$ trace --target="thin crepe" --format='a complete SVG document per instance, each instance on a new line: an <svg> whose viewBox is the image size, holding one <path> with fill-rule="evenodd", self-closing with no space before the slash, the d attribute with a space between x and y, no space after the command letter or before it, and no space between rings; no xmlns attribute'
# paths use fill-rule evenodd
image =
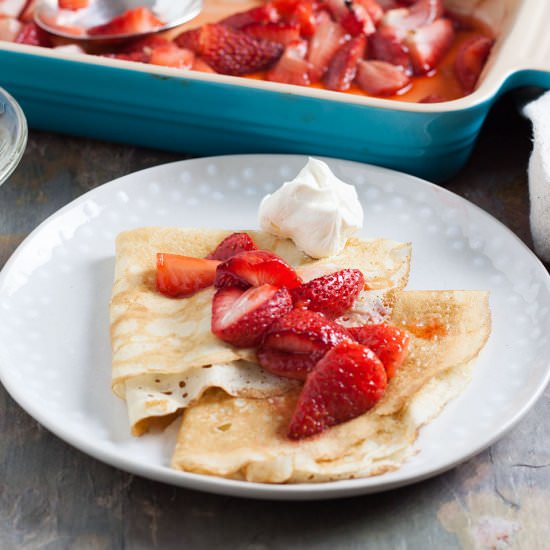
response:
<svg viewBox="0 0 550 550"><path fill-rule="evenodd" d="M490 315L487 293L479 291L409 291L398 293L390 318L391 322L409 331L411 338L407 360L389 384L385 395L373 409L358 418L329 429L319 435L297 442L288 441L285 434L300 389L295 389L280 396L261 399L234 398L219 390L211 390L184 413L172 462L174 468L197 473L268 483L323 481L375 475L398 468L414 452L413 443L420 427L437 415L444 405L463 390L469 379L470 363L480 352L490 333Z"/></svg>
<svg viewBox="0 0 550 550"><path fill-rule="evenodd" d="M177 412L196 400L209 388L218 387L235 396L267 397L281 395L295 387L295 383L267 373L251 362L255 359L253 350L236 348L218 339L211 332L211 305L214 289L207 288L188 298L178 299L166 298L155 289L155 261L157 251L204 258L231 232L220 230L151 227L137 229L119 234L116 243L115 275L110 310L112 353L112 386L115 393L126 401L132 433L139 435L147 431L154 419L170 421ZM305 281L345 267L361 269L371 291L362 293L360 303L370 303L370 311L383 310L388 290L404 288L409 275L410 245L383 239L362 240L350 238L342 254L321 260L313 260L297 249L291 241L277 238L265 232L249 232L259 248L273 251L295 267ZM353 316L365 316L365 311L354 311Z"/></svg>

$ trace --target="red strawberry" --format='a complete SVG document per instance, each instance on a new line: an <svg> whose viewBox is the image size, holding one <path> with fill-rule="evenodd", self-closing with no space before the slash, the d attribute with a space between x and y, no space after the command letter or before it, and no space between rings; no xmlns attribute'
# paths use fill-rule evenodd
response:
<svg viewBox="0 0 550 550"><path fill-rule="evenodd" d="M294 353L261 347L257 352L258 361L263 368L276 375L288 378L300 380L305 380L317 362L324 354L315 352L311 353Z"/></svg>
<svg viewBox="0 0 550 550"><path fill-rule="evenodd" d="M409 48L410 56L415 74L426 74L435 68L449 49L454 39L454 29L450 20L446 19L439 19L434 22L409 33L404 41Z"/></svg>
<svg viewBox="0 0 550 550"><path fill-rule="evenodd" d="M270 1L267 3L245 11L234 14L219 21L219 23L234 29L242 29L242 28L252 24L260 24L273 23L279 21L279 14L277 10Z"/></svg>
<svg viewBox="0 0 550 550"><path fill-rule="evenodd" d="M143 33L152 31L164 25L164 22L157 18L152 11L144 7L139 7L130 9L115 17L106 23L92 27L87 30L88 34L92 36L103 35L125 35L133 33Z"/></svg>
<svg viewBox="0 0 550 550"><path fill-rule="evenodd" d="M258 344L267 328L278 318L292 309L292 300L287 289L266 284L244 290L232 287L219 289L214 296L212 304L212 317L211 328L213 333L221 339L238 347L251 347Z"/></svg>
<svg viewBox="0 0 550 550"><path fill-rule="evenodd" d="M0 40L7 41L11 42L14 41L21 31L23 26L21 22L14 18L8 17L0 17Z"/></svg>
<svg viewBox="0 0 550 550"><path fill-rule="evenodd" d="M58 0L58 5L60 9L73 10L77 10L88 7L89 0Z"/></svg>
<svg viewBox="0 0 550 550"><path fill-rule="evenodd" d="M189 296L200 290L213 284L216 273L216 269L220 262L213 260L203 259L173 254L161 253L157 253L157 288L163 294L170 297L182 297Z"/></svg>
<svg viewBox="0 0 550 550"><path fill-rule="evenodd" d="M338 343L344 341L351 341L351 337L345 328L319 313L301 309L294 310L280 318L271 326L265 334L262 344L258 352L258 358L262 367L276 374L293 378L304 379L320 358L331 348Z"/></svg>
<svg viewBox="0 0 550 550"><path fill-rule="evenodd" d="M378 96L391 95L395 94L410 84L410 79L402 68L383 61L373 60L368 61L360 60L358 64L356 81L361 89L370 94Z"/></svg>
<svg viewBox="0 0 550 550"><path fill-rule="evenodd" d="M258 248L250 236L246 233L240 232L236 232L226 237L217 245L216 249L207 256L207 258L222 261L224 261L241 252L253 250Z"/></svg>
<svg viewBox="0 0 550 550"><path fill-rule="evenodd" d="M249 286L259 286L265 284L271 284L278 287L285 287L291 289L302 284L294 269L279 257L271 252L263 250L252 250L239 253L226 260L220 264L216 272L215 286L219 288L230 286L245 288Z"/></svg>
<svg viewBox="0 0 550 550"><path fill-rule="evenodd" d="M404 44L400 35L393 27L380 27L377 32L369 37L368 49L370 58L390 63L402 67L408 71L411 64L408 49Z"/></svg>
<svg viewBox="0 0 550 550"><path fill-rule="evenodd" d="M149 62L151 64L179 68L191 69L193 65L195 54L190 50L177 47L173 42L167 44L154 47L151 51Z"/></svg>
<svg viewBox="0 0 550 550"><path fill-rule="evenodd" d="M366 45L366 38L364 34L359 34L340 47L331 61L324 79L326 87L331 90L344 91L349 88L356 75L358 61L364 56Z"/></svg>
<svg viewBox="0 0 550 550"><path fill-rule="evenodd" d="M243 32L232 29L219 24L206 24L199 28L186 31L176 37L175 41L178 46L192 50L217 72L222 74L239 75L265 69L279 58L284 49L282 45L274 42L256 39Z"/></svg>
<svg viewBox="0 0 550 550"><path fill-rule="evenodd" d="M370 349L357 343L343 342L334 347L319 361L308 377L300 395L288 429L288 437L297 440L320 433L330 427L360 416L374 406L383 395L387 384L386 374L382 363Z"/></svg>
<svg viewBox="0 0 550 550"><path fill-rule="evenodd" d="M478 35L466 40L460 47L457 53L454 69L458 80L466 93L472 92L490 52L494 41L482 35Z"/></svg>
<svg viewBox="0 0 550 550"><path fill-rule="evenodd" d="M19 11L18 19L23 23L27 23L33 21L34 13L36 6L37 0L25 0L23 8Z"/></svg>
<svg viewBox="0 0 550 550"><path fill-rule="evenodd" d="M442 16L444 11L442 0L417 0L413 5L408 8L403 8L393 9L386 12L382 20L382 25L386 26L390 26L405 32L411 30L417 29L423 26L431 24Z"/></svg>
<svg viewBox="0 0 550 550"><path fill-rule="evenodd" d="M356 269L344 269L334 273L316 278L292 290L293 301L297 309L301 307L322 313L330 317L338 317L350 309L360 291L364 286L364 278L362 272Z"/></svg>
<svg viewBox="0 0 550 550"><path fill-rule="evenodd" d="M261 39L282 44L285 46L292 42L300 39L300 28L298 24L292 23L269 23L265 24L252 24L247 26L242 29L243 32L257 39Z"/></svg>
<svg viewBox="0 0 550 550"><path fill-rule="evenodd" d="M311 64L310 76L313 83L321 79L327 70L330 62L336 52L347 34L341 25L332 21L328 15L320 21L315 32L310 41L307 59Z"/></svg>
<svg viewBox="0 0 550 550"><path fill-rule="evenodd" d="M403 362L407 354L407 350L409 341L409 337L407 333L392 325L384 324L376 324L372 325L366 325L359 327L352 327L348 329L352 337L359 343L370 348L378 357L383 364L387 375L388 380L393 378L397 369Z"/></svg>
<svg viewBox="0 0 550 550"><path fill-rule="evenodd" d="M361 4L351 3L347 5L347 13L341 18L340 23L351 36L357 36L361 34L369 35L374 33L376 30L375 26L369 14Z"/></svg>
<svg viewBox="0 0 550 550"><path fill-rule="evenodd" d="M103 54L105 57L137 62L145 63L149 63L150 58L150 54L148 53L136 51L137 52L123 53L125 52L117 53L111 53Z"/></svg>
<svg viewBox="0 0 550 550"><path fill-rule="evenodd" d="M310 76L311 64L304 59L307 49L307 43L301 40L288 44L284 53L274 67L266 75L267 80L290 84L307 86L311 83Z"/></svg>
<svg viewBox="0 0 550 550"><path fill-rule="evenodd" d="M19 43L32 45L46 47L51 47L52 43L50 35L40 27L33 22L24 25L15 38L14 42Z"/></svg>
<svg viewBox="0 0 550 550"><path fill-rule="evenodd" d="M314 3L310 0L274 0L273 4L281 16L284 21L291 23L295 23L299 25L301 36L309 38L314 34L316 27L316 21Z"/></svg>

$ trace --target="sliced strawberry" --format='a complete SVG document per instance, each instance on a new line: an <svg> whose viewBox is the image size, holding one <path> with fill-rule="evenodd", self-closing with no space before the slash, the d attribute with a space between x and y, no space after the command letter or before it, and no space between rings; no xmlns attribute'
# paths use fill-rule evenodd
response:
<svg viewBox="0 0 550 550"><path fill-rule="evenodd" d="M324 79L325 86L331 90L345 91L349 88L356 75L358 61L364 57L366 45L366 38L364 34L359 34L340 47L331 61Z"/></svg>
<svg viewBox="0 0 550 550"><path fill-rule="evenodd" d="M370 349L357 343L343 342L334 347L318 362L308 377L300 395L288 429L288 438L296 440L302 439L322 432L326 429L362 415L376 404L384 393L387 385L386 373L381 362Z"/></svg>
<svg viewBox="0 0 550 550"><path fill-rule="evenodd" d="M405 42L409 49L410 56L414 72L419 75L428 73L436 67L451 46L454 38L454 29L450 20L446 19L439 19L434 22L409 33L406 38Z"/></svg>
<svg viewBox="0 0 550 550"><path fill-rule="evenodd" d="M287 289L266 284L244 290L232 287L219 289L214 296L212 304L212 317L211 328L213 333L221 339L238 347L251 347L257 345L268 327L277 319L292 309L292 300Z"/></svg>
<svg viewBox="0 0 550 550"><path fill-rule="evenodd" d="M135 33L143 33L152 31L164 25L164 22L157 18L151 10L145 7L139 7L130 9L115 17L106 23L89 28L87 32L90 36L115 35L123 35Z"/></svg>
<svg viewBox="0 0 550 550"><path fill-rule="evenodd" d="M331 20L327 14L327 18L323 18L319 24L310 42L307 58L312 67L310 73L311 81L315 82L321 79L327 70L330 62L336 52L342 43L346 35L346 32L341 25Z"/></svg>
<svg viewBox="0 0 550 550"><path fill-rule="evenodd" d="M279 376L299 380L305 380L318 361L324 354L323 352L301 353L296 353L283 351L262 347L257 350L257 355L258 361L263 368L268 371Z"/></svg>
<svg viewBox="0 0 550 550"><path fill-rule="evenodd" d="M191 69L193 66L195 55L191 50L180 48L172 42L167 44L154 47L151 51L149 62L151 64L186 69Z"/></svg>
<svg viewBox="0 0 550 550"><path fill-rule="evenodd" d="M431 24L442 16L444 11L442 0L418 0L413 5L408 8L403 8L393 9L386 12L382 20L382 25L393 27L404 33L407 31L417 29L423 26Z"/></svg>
<svg viewBox="0 0 550 550"><path fill-rule="evenodd" d="M354 339L359 343L370 348L378 357L383 364L387 375L388 380L394 377L396 371L402 364L407 354L409 339L408 334L404 331L399 329L393 325L383 324L374 324L357 327L352 327L348 328L349 332Z"/></svg>
<svg viewBox="0 0 550 550"><path fill-rule="evenodd" d="M270 1L260 6L234 14L219 21L219 23L234 29L242 29L242 28L252 24L262 24L273 23L279 21L279 13Z"/></svg>
<svg viewBox="0 0 550 550"><path fill-rule="evenodd" d="M304 379L320 358L330 349L339 342L352 340L346 328L328 319L323 315L319 313L302 309L294 309L294 310L280 318L271 326L265 334L262 344L258 351L258 358L261 365L267 370L276 374L292 378Z"/></svg>
<svg viewBox="0 0 550 550"><path fill-rule="evenodd" d="M285 51L277 63L266 75L267 80L290 84L307 86L311 83L310 74L311 64L304 59L307 51L307 42L300 40L290 43L285 49Z"/></svg>
<svg viewBox="0 0 550 550"><path fill-rule="evenodd" d="M358 36L359 34L363 34L367 36L372 34L377 30L370 16L366 10L361 4L353 3L347 4L347 13L341 18L340 23L345 30L352 36Z"/></svg>
<svg viewBox="0 0 550 550"><path fill-rule="evenodd" d="M26 0L23 8L18 15L18 19L23 23L28 23L33 21L34 13L36 6L37 0Z"/></svg>
<svg viewBox="0 0 550 550"><path fill-rule="evenodd" d="M58 0L58 6L60 9L73 10L77 10L82 9L87 7L89 3L89 0Z"/></svg>
<svg viewBox="0 0 550 550"><path fill-rule="evenodd" d="M24 25L15 38L14 42L19 43L32 45L46 47L51 47L52 43L50 35L40 27L33 22Z"/></svg>
<svg viewBox="0 0 550 550"><path fill-rule="evenodd" d="M242 31L257 39L261 39L282 44L286 46L290 43L300 39L300 26L296 23L269 23L265 24L252 24L243 28Z"/></svg>
<svg viewBox="0 0 550 550"><path fill-rule="evenodd" d="M466 93L471 93L473 90L484 66L492 47L494 41L486 36L479 35L466 40L460 47L457 53L454 69L458 80Z"/></svg>
<svg viewBox="0 0 550 550"><path fill-rule="evenodd" d="M394 95L406 87L410 84L410 79L402 68L383 61L373 60L367 61L361 59L358 63L356 81L359 87L366 92L372 95L381 96Z"/></svg>
<svg viewBox="0 0 550 550"><path fill-rule="evenodd" d="M156 258L157 262L157 289L163 294L170 297L184 297L189 296L200 290L213 284L216 273L216 268L221 263L217 261L174 254L162 253L158 253Z"/></svg>
<svg viewBox="0 0 550 550"><path fill-rule="evenodd" d="M316 20L314 4L312 0L274 0L273 4L285 22L298 24L300 29L300 35L306 38L310 38L314 33L317 25Z"/></svg>
<svg viewBox="0 0 550 550"><path fill-rule="evenodd" d="M285 48L279 43L256 39L243 32L232 29L219 24L207 24L197 29L186 31L176 37L175 41L178 46L194 51L199 56L218 73L236 75L253 72L267 68L279 58Z"/></svg>
<svg viewBox="0 0 550 550"><path fill-rule="evenodd" d="M209 259L224 261L236 255L237 254L245 251L256 250L257 247L252 238L247 233L241 232L235 232L224 238L217 246L214 251L206 256Z"/></svg>
<svg viewBox="0 0 550 550"><path fill-rule="evenodd" d="M292 290L293 301L296 308L304 308L322 313L330 317L338 317L350 309L357 296L364 286L364 277L360 270L354 269L344 269L333 273L316 278Z"/></svg>
<svg viewBox="0 0 550 550"><path fill-rule="evenodd" d="M408 72L411 65L408 48L403 42L402 38L398 32L392 27L380 27L377 32L369 37L369 43L368 48L369 54L369 58L387 62L402 67Z"/></svg>
<svg viewBox="0 0 550 550"><path fill-rule="evenodd" d="M278 256L271 252L263 250L250 250L234 255L220 264L216 271L215 286L219 288L223 287L234 286L245 288L249 286L260 286L264 284L269 284L280 287L294 288L302 284L294 269Z"/></svg>
<svg viewBox="0 0 550 550"><path fill-rule="evenodd" d="M23 26L21 22L14 18L10 17L4 17L0 19L0 40L11 42L14 41L21 31Z"/></svg>

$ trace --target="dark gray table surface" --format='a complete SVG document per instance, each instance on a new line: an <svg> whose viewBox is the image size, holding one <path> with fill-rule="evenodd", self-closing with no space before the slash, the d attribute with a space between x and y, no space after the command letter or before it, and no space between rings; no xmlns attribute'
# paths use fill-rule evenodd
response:
<svg viewBox="0 0 550 550"><path fill-rule="evenodd" d="M0 549L243 548L258 550L275 548L476 549L550 549L550 389L514 429L487 450L449 472L409 487L380 494L328 502L272 502L245 500L184 490L133 476L92 459L53 436L17 406L0 385ZM0 189L0 268L26 235L51 213L81 194L112 179L143 168L187 157L182 155L31 131L27 149L19 168ZM530 125L518 115L514 96L506 96L492 109L469 164L445 186L475 203L496 216L530 246L526 169L530 148Z"/></svg>

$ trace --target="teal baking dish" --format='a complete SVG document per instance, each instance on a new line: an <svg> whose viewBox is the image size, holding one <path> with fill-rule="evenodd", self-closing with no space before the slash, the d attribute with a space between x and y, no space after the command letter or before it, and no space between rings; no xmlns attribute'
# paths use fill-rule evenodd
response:
<svg viewBox="0 0 550 550"><path fill-rule="evenodd" d="M415 104L221 75L193 72L4 42L0 42L0 84L14 95L23 108L30 127L199 155L249 152L298 153L336 157L376 164L407 172L439 183L455 174L466 162L489 109L501 93L515 87L529 85L550 88L550 39L546 27L550 17L550 3L537 0L448 0L445 5L452 11L472 14L493 29L496 42L476 90L464 98L443 103Z"/></svg>

